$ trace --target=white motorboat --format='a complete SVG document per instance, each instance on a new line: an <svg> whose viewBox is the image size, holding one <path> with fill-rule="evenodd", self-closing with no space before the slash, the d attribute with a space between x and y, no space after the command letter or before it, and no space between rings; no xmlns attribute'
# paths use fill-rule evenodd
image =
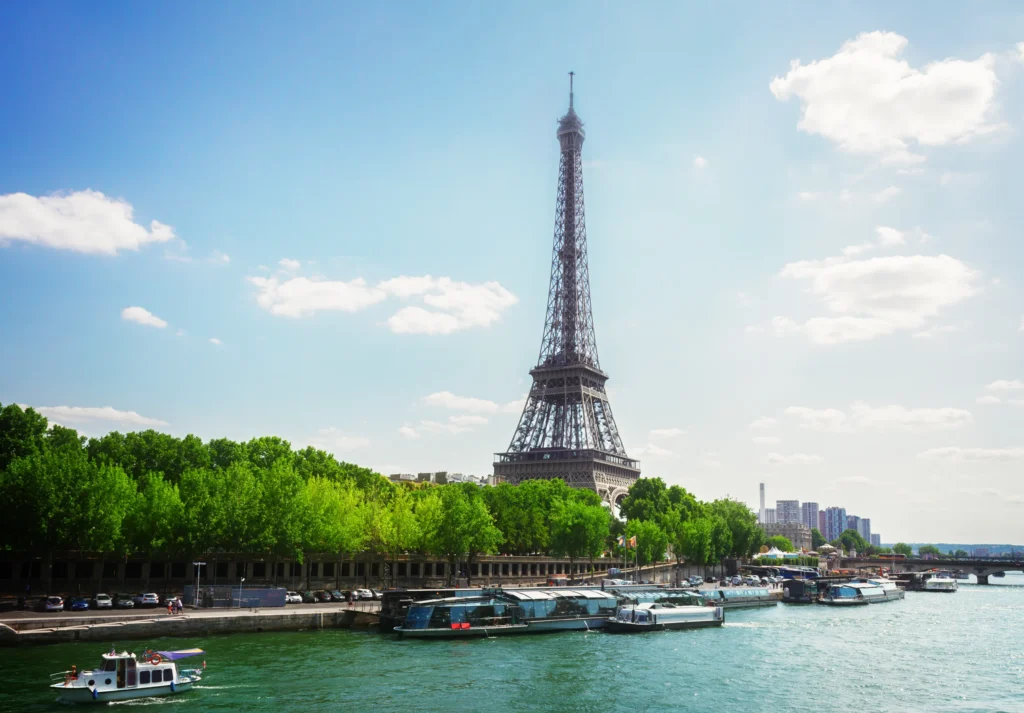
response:
<svg viewBox="0 0 1024 713"><path fill-rule="evenodd" d="M91 671L79 671L73 666L71 670L50 675L52 679L64 679L49 686L59 694L61 700L80 703L99 703L138 698L165 696L185 692L201 679L202 669L178 669L176 660L205 653L198 648L179 651L147 651L140 660L135 653L112 651L103 655L101 666Z"/></svg>
<svg viewBox="0 0 1024 713"><path fill-rule="evenodd" d="M722 626L724 622L724 609L718 606L676 605L669 603L647 603L619 607L615 617L607 619L604 628L611 633L636 633L651 631L671 630Z"/></svg>
<svg viewBox="0 0 1024 713"><path fill-rule="evenodd" d="M952 593L957 591L958 587L957 580L952 577L948 572L936 572L932 573L924 573L925 577L921 587L921 591L942 592Z"/></svg>
<svg viewBox="0 0 1024 713"><path fill-rule="evenodd" d="M990 574L988 578L989 585L1004 586L1024 586L1024 571L1017 570L1011 571L1003 571Z"/></svg>
<svg viewBox="0 0 1024 713"><path fill-rule="evenodd" d="M896 582L883 577L875 577L871 578L854 579L852 583L864 584L881 589L883 594L881 601L887 601L905 598L905 590L897 586Z"/></svg>

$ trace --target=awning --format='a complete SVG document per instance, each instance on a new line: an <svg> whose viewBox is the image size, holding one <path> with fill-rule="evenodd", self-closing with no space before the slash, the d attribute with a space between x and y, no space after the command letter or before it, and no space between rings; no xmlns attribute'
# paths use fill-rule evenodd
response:
<svg viewBox="0 0 1024 713"><path fill-rule="evenodd" d="M176 651L158 651L157 653L164 659L173 661L205 653L202 649L195 648Z"/></svg>

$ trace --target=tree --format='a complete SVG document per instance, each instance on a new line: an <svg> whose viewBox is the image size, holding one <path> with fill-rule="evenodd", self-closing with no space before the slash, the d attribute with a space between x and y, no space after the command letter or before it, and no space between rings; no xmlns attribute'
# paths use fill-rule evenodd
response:
<svg viewBox="0 0 1024 713"><path fill-rule="evenodd" d="M668 511L671 505L666 487L661 478L639 478L630 488L620 507L620 515L628 520L653 520Z"/></svg>
<svg viewBox="0 0 1024 713"><path fill-rule="evenodd" d="M911 546L901 542L897 542L892 548L893 552L909 557L914 553Z"/></svg>
<svg viewBox="0 0 1024 713"><path fill-rule="evenodd" d="M664 558L668 543L668 536L653 520L632 520L627 523L626 534L627 539L637 537L636 554L638 565L645 565L658 562Z"/></svg>
<svg viewBox="0 0 1024 713"><path fill-rule="evenodd" d="M767 537L767 546L776 548L784 552L793 552L794 548L792 542L787 538L781 535Z"/></svg>
<svg viewBox="0 0 1024 713"><path fill-rule="evenodd" d="M827 543L826 539L824 537L818 528L811 528L812 549L816 550L823 545Z"/></svg>
<svg viewBox="0 0 1024 713"><path fill-rule="evenodd" d="M860 534L857 530L851 528L846 530L830 544L846 551L857 551L858 553L865 552L869 545Z"/></svg>
<svg viewBox="0 0 1024 713"><path fill-rule="evenodd" d="M575 572L576 560L587 557L593 565L594 558L600 555L603 550L608 532L611 515L605 508L599 505L588 505L578 500L557 500L554 505L551 517L552 526L551 535L551 551L558 556L568 557L570 561L570 572Z"/></svg>
<svg viewBox="0 0 1024 713"><path fill-rule="evenodd" d="M11 461L20 458L40 454L45 446L45 437L48 425L47 419L31 408L23 409L16 403L0 408L0 471L5 470Z"/></svg>
<svg viewBox="0 0 1024 713"><path fill-rule="evenodd" d="M182 547L182 529L184 513L184 505L181 500L178 486L168 482L158 473L148 473L138 482L138 493L132 508L126 516L124 526L125 536L133 549L148 556L158 553L176 554L180 552Z"/></svg>
<svg viewBox="0 0 1024 713"><path fill-rule="evenodd" d="M502 534L494 525L493 519L475 485L470 484L447 485L436 489L420 503L426 549L433 554L444 557L448 563L448 578L450 582L461 557L465 556L469 569L477 555L495 551L502 540Z"/></svg>
<svg viewBox="0 0 1024 713"><path fill-rule="evenodd" d="M694 564L706 566L712 563L715 557L715 549L713 541L713 533L714 523L710 517L701 516L689 519L681 525L679 532L673 544L676 554L684 556L688 564Z"/></svg>
<svg viewBox="0 0 1024 713"><path fill-rule="evenodd" d="M918 548L919 555L927 555L938 556L942 554L940 550L936 546L932 545L923 545Z"/></svg>
<svg viewBox="0 0 1024 713"><path fill-rule="evenodd" d="M969 553L962 549L957 549L953 554L954 557L958 559L963 558L969 558Z"/></svg>
<svg viewBox="0 0 1024 713"><path fill-rule="evenodd" d="M758 550L765 540L764 531L757 525L757 516L746 504L730 499L719 499L710 504L711 511L724 520L731 534L730 550L726 553L721 555L720 560L726 556L746 557L751 555Z"/></svg>

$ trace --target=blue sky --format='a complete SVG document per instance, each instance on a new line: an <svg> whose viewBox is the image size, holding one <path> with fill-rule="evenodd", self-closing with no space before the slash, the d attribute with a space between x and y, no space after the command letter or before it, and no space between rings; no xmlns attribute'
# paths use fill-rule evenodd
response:
<svg viewBox="0 0 1024 713"><path fill-rule="evenodd" d="M1019 541L1024 495L1024 311L1018 178L1022 157L1024 11L1016 3L950 4L933 13L879 3L763 9L721 4L713 10L666 4L387 5L235 3L155 5L49 3L0 7L0 132L0 401L29 404L89 435L154 425L171 433L242 439L274 433L389 472L439 470L489 474L492 454L508 446L539 346L548 278L558 160L555 123L567 106L567 70L577 71L577 109L586 123L585 180L592 291L599 348L623 442L644 470L708 498L732 495L755 505L758 482L766 482L769 500L799 497L868 517L885 540Z"/></svg>

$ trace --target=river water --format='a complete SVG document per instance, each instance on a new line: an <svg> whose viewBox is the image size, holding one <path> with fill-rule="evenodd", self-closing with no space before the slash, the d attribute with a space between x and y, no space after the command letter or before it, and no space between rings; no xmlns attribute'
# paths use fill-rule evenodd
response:
<svg viewBox="0 0 1024 713"><path fill-rule="evenodd" d="M905 600L858 608L786 605L757 610L728 611L724 628L618 636L597 632L454 641L404 641L374 633L343 631L252 634L117 643L118 649L203 647L208 667L200 688L174 697L113 704L126 707L171 705L170 711L292 712L347 711L543 712L750 711L1024 711L1024 589L964 587L956 594L908 592ZM46 688L49 673L75 665L93 667L106 647L86 643L0 650L0 711L67 711Z"/></svg>

